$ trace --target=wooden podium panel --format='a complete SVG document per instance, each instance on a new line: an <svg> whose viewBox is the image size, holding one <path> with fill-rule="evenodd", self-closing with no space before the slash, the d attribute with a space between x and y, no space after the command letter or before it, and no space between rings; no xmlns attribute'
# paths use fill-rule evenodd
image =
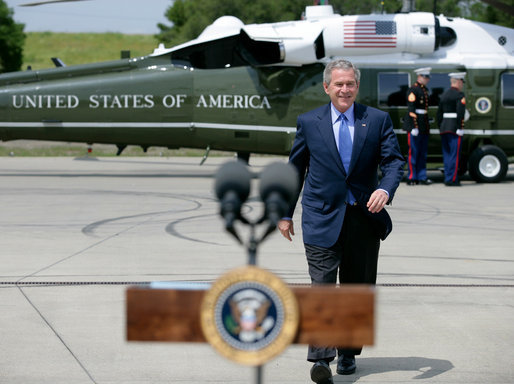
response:
<svg viewBox="0 0 514 384"><path fill-rule="evenodd" d="M374 344L374 288L366 285L346 285L341 287L327 286L290 286L297 300L299 309L299 327L294 343L327 346L350 347ZM168 289L159 289L131 287L126 290L127 340L132 341L197 342L206 342L200 323L200 307L206 290Z"/></svg>

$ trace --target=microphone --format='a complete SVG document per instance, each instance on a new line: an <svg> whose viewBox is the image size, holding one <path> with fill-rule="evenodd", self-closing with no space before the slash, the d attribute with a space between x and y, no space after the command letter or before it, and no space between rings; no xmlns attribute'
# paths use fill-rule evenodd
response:
<svg viewBox="0 0 514 384"><path fill-rule="evenodd" d="M240 161L232 161L224 164L220 167L216 175L215 184L215 191L217 196L221 203L220 215L225 219L225 225L227 230L240 240L233 227L236 220L241 218L241 209L242 203L249 197L250 188L251 174L245 165Z"/></svg>
<svg viewBox="0 0 514 384"><path fill-rule="evenodd" d="M298 176L296 168L288 163L275 162L266 167L261 174L260 181L260 196L265 205L265 211L261 222L268 218L275 227L279 220L287 214L296 197L298 189Z"/></svg>

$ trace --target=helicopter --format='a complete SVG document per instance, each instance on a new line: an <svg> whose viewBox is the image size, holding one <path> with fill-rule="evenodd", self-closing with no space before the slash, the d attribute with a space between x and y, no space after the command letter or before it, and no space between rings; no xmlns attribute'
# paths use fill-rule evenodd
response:
<svg viewBox="0 0 514 384"><path fill-rule="evenodd" d="M336 14L331 5L307 6L301 20L286 22L246 25L234 16L222 16L206 28L196 39L171 48L165 48L162 44L147 56L123 59L108 62L66 66L58 61L55 68L0 74L0 141L22 139L111 144L117 145L119 155L129 145L166 147L172 149L184 147L205 149L204 162L211 150L235 151L239 158L249 161L250 153L288 155L295 136L297 115L328 102L322 86L324 65L332 59L343 57L357 65L362 73L358 101L390 113L403 154L407 152L407 134L401 128L407 105L406 92L415 79L414 68L431 67L429 114L431 124L428 163L442 162L441 145L435 120L439 97L450 85L448 74L452 72L466 72L466 97L468 112L462 148L461 174L467 171L476 182L496 182L504 180L514 148L514 29L424 12L413 11L391 14L343 15Z"/></svg>

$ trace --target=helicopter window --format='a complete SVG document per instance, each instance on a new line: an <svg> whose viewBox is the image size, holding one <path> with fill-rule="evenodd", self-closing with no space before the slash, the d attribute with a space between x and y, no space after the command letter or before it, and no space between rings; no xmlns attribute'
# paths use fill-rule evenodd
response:
<svg viewBox="0 0 514 384"><path fill-rule="evenodd" d="M391 107L403 107L407 105L406 93L409 87L409 78L408 73L378 73L378 80L379 105Z"/></svg>
<svg viewBox="0 0 514 384"><path fill-rule="evenodd" d="M408 73L379 73L378 78L379 106L390 107L405 107L407 103L406 95L411 83L409 79ZM448 73L436 73L432 72L429 83L427 85L429 93L429 107L438 107L441 94L450 87L450 83ZM514 78L507 84L511 85L510 89L512 89L510 99L513 107L514 105Z"/></svg>
<svg viewBox="0 0 514 384"><path fill-rule="evenodd" d="M504 73L501 80L502 100L502 105L505 107L514 107L514 73Z"/></svg>
<svg viewBox="0 0 514 384"><path fill-rule="evenodd" d="M427 86L429 93L429 106L438 106L441 94L450 87L450 82L449 78L448 73L436 73L432 72L430 76L430 80Z"/></svg>

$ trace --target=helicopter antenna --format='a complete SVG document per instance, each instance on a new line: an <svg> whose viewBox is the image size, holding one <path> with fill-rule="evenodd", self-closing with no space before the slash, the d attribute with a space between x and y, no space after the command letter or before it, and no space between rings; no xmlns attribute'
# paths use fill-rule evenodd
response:
<svg viewBox="0 0 514 384"><path fill-rule="evenodd" d="M66 65L61 59L56 57L52 57L51 60L54 63L55 67L65 67Z"/></svg>

